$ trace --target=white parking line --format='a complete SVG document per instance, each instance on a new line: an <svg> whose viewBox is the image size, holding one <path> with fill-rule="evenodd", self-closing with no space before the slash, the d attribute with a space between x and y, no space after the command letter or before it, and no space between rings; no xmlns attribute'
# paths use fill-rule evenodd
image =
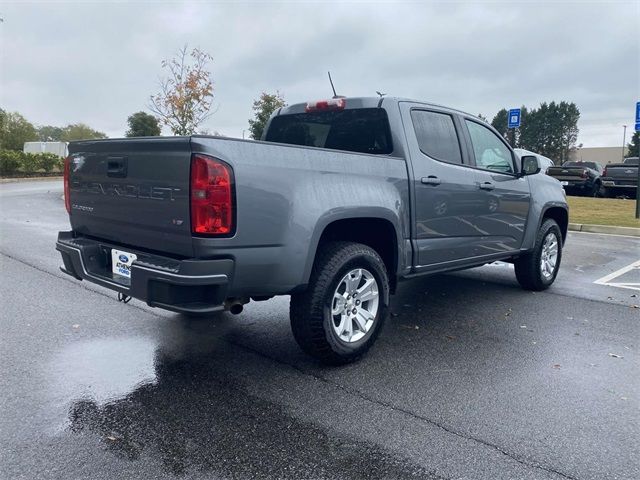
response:
<svg viewBox="0 0 640 480"><path fill-rule="evenodd" d="M621 288L625 288L640 291L640 283L634 282L610 282L613 280L627 273L636 269L640 270L640 260L639 260L618 270L599 279L593 282L595 284L611 286Z"/></svg>

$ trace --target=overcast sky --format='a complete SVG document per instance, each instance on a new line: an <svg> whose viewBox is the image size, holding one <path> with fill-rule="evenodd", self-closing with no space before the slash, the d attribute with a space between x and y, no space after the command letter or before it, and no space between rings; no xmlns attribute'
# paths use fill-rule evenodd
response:
<svg viewBox="0 0 640 480"><path fill-rule="evenodd" d="M575 101L581 112L579 141L586 146L618 146L622 144L623 124L628 125L627 140L634 124L635 102L640 101L640 2L565 2L545 1L521 2L316 2L132 2L128 4L107 2L0 2L0 108L21 113L35 124L63 125L82 121L112 137L125 134L127 116L136 111L147 109L149 95L157 92L161 60L172 56L182 45L198 46L215 57L211 69L214 75L216 112L203 127L230 136L241 136L251 114L252 101L263 91L280 91L290 103L331 96L326 71L330 69L339 94L350 96L375 95L375 91L439 103L491 118L501 107L536 106L545 101Z"/></svg>

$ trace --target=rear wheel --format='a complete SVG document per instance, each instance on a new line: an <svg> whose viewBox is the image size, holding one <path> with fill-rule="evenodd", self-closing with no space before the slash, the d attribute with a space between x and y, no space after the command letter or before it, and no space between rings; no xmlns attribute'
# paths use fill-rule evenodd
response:
<svg viewBox="0 0 640 480"><path fill-rule="evenodd" d="M319 254L313 269L307 291L291 296L290 317L293 335L300 346L305 352L326 363L334 364L347 363L357 359L367 352L375 341L387 316L389 299L389 283L385 265L375 250L363 244L347 242L333 242L325 246Z"/></svg>
<svg viewBox="0 0 640 480"><path fill-rule="evenodd" d="M556 277L560 266L562 254L562 235L558 225L553 219L546 219L542 224L537 235L534 250L520 257L514 262L516 277L521 286L526 289L540 291L548 288L554 281Z"/></svg>
<svg viewBox="0 0 640 480"><path fill-rule="evenodd" d="M598 181L599 182L594 183L594 186L592 190L592 196L598 198L604 198L606 195L606 190L604 186Z"/></svg>

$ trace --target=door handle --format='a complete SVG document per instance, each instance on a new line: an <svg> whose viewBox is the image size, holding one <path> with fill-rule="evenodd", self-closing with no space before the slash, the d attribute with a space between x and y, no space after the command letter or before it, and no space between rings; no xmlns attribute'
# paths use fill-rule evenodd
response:
<svg viewBox="0 0 640 480"><path fill-rule="evenodd" d="M436 176L430 175L430 176L421 178L421 183L423 184L435 186L440 185L441 183L440 179Z"/></svg>
<svg viewBox="0 0 640 480"><path fill-rule="evenodd" d="M492 190L495 188L494 184L491 182L484 182L480 184L479 183L479 188L483 190L491 191Z"/></svg>

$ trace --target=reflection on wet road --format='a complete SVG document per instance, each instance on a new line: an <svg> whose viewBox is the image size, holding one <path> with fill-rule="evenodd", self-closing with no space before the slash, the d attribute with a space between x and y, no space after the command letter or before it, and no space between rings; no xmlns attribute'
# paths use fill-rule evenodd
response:
<svg viewBox="0 0 640 480"><path fill-rule="evenodd" d="M72 398L89 398L99 404L104 404L124 396L139 386L154 383L156 378L154 363L154 343L143 337L98 339L73 343L65 347L53 360L51 370L58 378L54 385L61 390L55 394L57 398L68 396Z"/></svg>
<svg viewBox="0 0 640 480"><path fill-rule="evenodd" d="M77 392L69 410L70 431L76 434L90 432L99 436L104 446L117 457L135 461L142 455L157 456L167 473L181 476L190 471L211 472L236 478L407 478L438 478L421 467L388 453L376 446L353 438L336 436L310 423L293 418L280 406L247 393L243 385L230 378L220 365L234 365L233 352L212 337L217 333L212 323L178 321L165 329L164 342L154 350L153 342L142 338L101 340L77 343L58 356L56 368L65 377L62 384L68 393Z"/></svg>

